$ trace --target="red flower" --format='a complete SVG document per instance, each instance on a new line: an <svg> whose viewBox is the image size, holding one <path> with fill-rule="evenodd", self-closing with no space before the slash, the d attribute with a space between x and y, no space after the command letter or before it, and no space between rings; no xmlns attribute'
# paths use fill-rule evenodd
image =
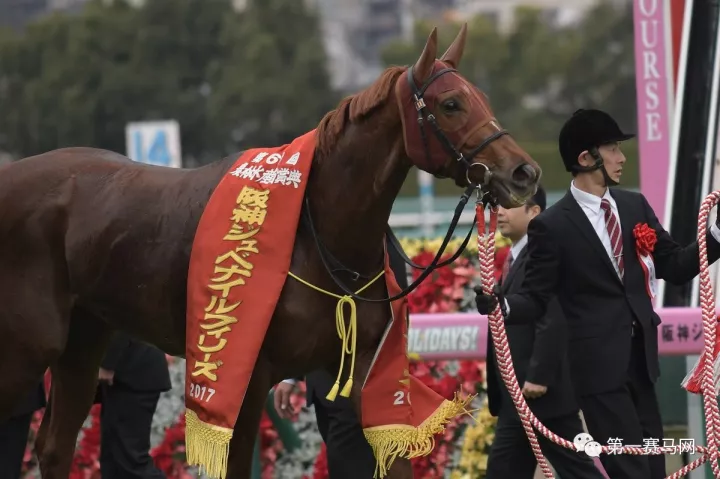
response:
<svg viewBox="0 0 720 479"><path fill-rule="evenodd" d="M636 248L638 252L642 257L650 254L654 251L654 247L657 241L656 231L650 227L645 223L639 223L634 227L633 232L635 238Z"/></svg>
<svg viewBox="0 0 720 479"><path fill-rule="evenodd" d="M327 458L327 452L325 443L323 442L321 445L321 449L317 457L314 465L314 469L312 479L327 479L329 476Z"/></svg>
<svg viewBox="0 0 720 479"><path fill-rule="evenodd" d="M168 477L179 478L186 477L185 448L185 413L181 411L175 424L166 429L162 443L153 449L150 454L156 466Z"/></svg>

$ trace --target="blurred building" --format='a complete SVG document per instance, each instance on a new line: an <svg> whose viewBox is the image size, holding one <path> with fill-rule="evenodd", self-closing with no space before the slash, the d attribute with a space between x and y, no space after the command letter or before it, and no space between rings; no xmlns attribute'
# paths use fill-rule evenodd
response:
<svg viewBox="0 0 720 479"><path fill-rule="evenodd" d="M329 70L333 87L342 91L351 92L363 88L376 79L383 68L380 56L383 47L390 41L407 36L412 28L412 20L409 9L412 0L313 0L321 19L325 47L329 57Z"/></svg>
<svg viewBox="0 0 720 479"><path fill-rule="evenodd" d="M50 12L59 10L64 11L72 11L81 8L89 0L0 0L0 27L9 27L18 29L22 28L30 22Z"/></svg>
<svg viewBox="0 0 720 479"><path fill-rule="evenodd" d="M50 0L0 0L0 27L5 27L20 28L30 21L46 12L48 4Z"/></svg>
<svg viewBox="0 0 720 479"><path fill-rule="evenodd" d="M338 89L351 92L365 87L375 79L382 70L381 54L383 46L395 39L411 39L414 21L419 19L434 20L439 24L447 20L466 20L477 15L485 15L495 20L503 30L513 25L516 8L523 6L543 9L549 22L559 25L570 24L580 19L586 11L596 5L599 0L305 0L317 8L321 17L326 49L330 58L330 70L333 86ZM627 3L632 0L612 0L621 3Z"/></svg>
<svg viewBox="0 0 720 479"><path fill-rule="evenodd" d="M478 15L485 15L497 23L501 30L506 30L512 26L516 9L524 6L542 9L548 21L559 26L575 23L591 8L598 4L600 0L453 0L452 13L455 19L461 20ZM611 0L620 3L627 3L633 0Z"/></svg>
<svg viewBox="0 0 720 479"><path fill-rule="evenodd" d="M82 6L89 1L87 0L48 0L48 5L50 10L70 10L83 7Z"/></svg>

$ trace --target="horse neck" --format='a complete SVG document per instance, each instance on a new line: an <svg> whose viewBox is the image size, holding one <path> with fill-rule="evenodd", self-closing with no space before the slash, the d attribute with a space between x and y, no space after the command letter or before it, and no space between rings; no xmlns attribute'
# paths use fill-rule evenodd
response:
<svg viewBox="0 0 720 479"><path fill-rule="evenodd" d="M202 215L213 193L221 180L234 164L240 155L239 153L225 157L222 159L195 169L187 170L187 174L183 176L177 184L177 194L179 198L184 198L187 203L181 204L182 208L188 215L188 220L187 224L194 238L195 231Z"/></svg>
<svg viewBox="0 0 720 479"><path fill-rule="evenodd" d="M308 187L308 192L313 220L320 239L332 254L348 268L367 273L376 269L381 263L384 236L393 204L412 165L405 156L399 118L396 125L387 128L351 126L339 141L335 151L324 158L316 158Z"/></svg>

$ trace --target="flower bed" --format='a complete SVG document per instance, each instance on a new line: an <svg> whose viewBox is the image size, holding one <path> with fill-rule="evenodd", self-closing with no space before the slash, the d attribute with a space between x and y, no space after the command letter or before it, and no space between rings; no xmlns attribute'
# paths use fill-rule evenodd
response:
<svg viewBox="0 0 720 479"><path fill-rule="evenodd" d="M484 361L425 361L411 364L411 373L448 399L461 388L465 394L479 393L472 407L479 410L472 420L469 415L449 424L444 434L438 437L433 451L429 456L413 459L415 479L425 479L445 477L452 479L466 479L483 477L494 429L494 419L489 415L484 400ZM316 427L313 408L304 408L304 387L291 398L299 413L292 419L301 440L301 446L290 453L283 449L281 440L268 415L264 413L260 428L261 479L328 479L325 449ZM195 468L190 468L185 464L184 433L184 384L185 362L178 358L169 358L173 389L162 395L153 420L151 440L152 447L151 454L156 464L170 479L200 478ZM439 313L474 310L472 287L480 283L476 243L471 241L469 247L456 262L435 272L409 296L410 313ZM100 405L94 405L79 435L70 479L99 479ZM410 240L401 241L408 256L418 265L429 265L441 244L441 239L429 240ZM36 459L31 451L42 414L39 410L33 421L23 468L25 478L40 478ZM501 266L508 251L506 239L497 235L496 274L500 274ZM462 241L454 240L448 246L446 259L458 248ZM413 279L420 275L414 270Z"/></svg>

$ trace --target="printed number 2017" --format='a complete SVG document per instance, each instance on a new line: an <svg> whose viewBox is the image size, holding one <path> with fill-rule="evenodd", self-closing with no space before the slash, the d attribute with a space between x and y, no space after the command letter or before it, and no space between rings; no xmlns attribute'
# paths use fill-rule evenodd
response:
<svg viewBox="0 0 720 479"><path fill-rule="evenodd" d="M215 389L197 385L198 384L190 383L190 397L197 399L201 401L209 402L212 397L215 393Z"/></svg>
<svg viewBox="0 0 720 479"><path fill-rule="evenodd" d="M407 394L403 391L396 391L394 394L395 400L393 404L394 405L404 405L405 403L405 399L407 396L407 400L408 404L411 404L410 398L410 394L408 391Z"/></svg>

